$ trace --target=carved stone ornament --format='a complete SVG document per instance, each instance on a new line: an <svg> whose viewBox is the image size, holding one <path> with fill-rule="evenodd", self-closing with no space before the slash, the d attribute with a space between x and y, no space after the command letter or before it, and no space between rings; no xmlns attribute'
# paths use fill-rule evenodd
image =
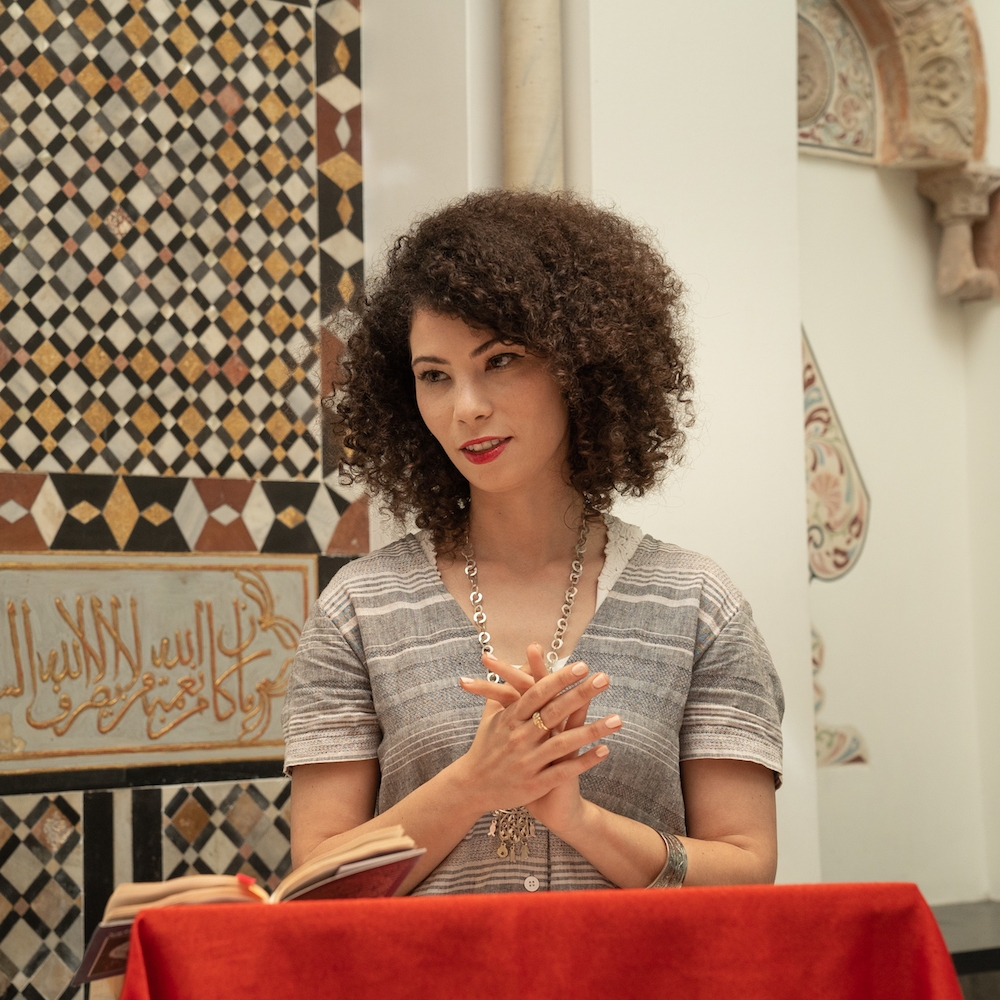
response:
<svg viewBox="0 0 1000 1000"><path fill-rule="evenodd" d="M990 197L1000 186L1000 169L987 167L982 164L966 164L961 166L920 172L917 190L936 205L936 220L943 226L937 276L937 287L941 295L962 300L988 299L1000 295L1000 278L991 266L980 266L974 253L973 224L990 216Z"/></svg>
<svg viewBox="0 0 1000 1000"><path fill-rule="evenodd" d="M811 578L832 581L844 575L854 564L860 555L867 534L870 499L803 329L803 371L808 552Z"/></svg>
<svg viewBox="0 0 1000 1000"><path fill-rule="evenodd" d="M813 30L800 30L799 79L799 143L805 150L835 157L850 153L871 159L874 164L913 167L944 166L982 157L986 138L986 77L980 41L973 10L968 0L815 0L798 0L799 15ZM818 119L803 119L802 114L818 102L823 81L821 47L834 68L827 88L828 100ZM869 120L873 138L861 140ZM825 121L827 128L816 130L815 125ZM874 81L866 90L866 78Z"/></svg>

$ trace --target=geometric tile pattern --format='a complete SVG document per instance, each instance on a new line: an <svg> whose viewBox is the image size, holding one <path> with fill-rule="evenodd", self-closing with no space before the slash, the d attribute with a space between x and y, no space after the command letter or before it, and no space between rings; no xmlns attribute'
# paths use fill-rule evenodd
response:
<svg viewBox="0 0 1000 1000"><path fill-rule="evenodd" d="M357 555L368 551L368 511L365 497L351 503L321 482L260 481L212 478L192 479L102 475L0 473L0 552L86 551L319 553L333 555Z"/></svg>
<svg viewBox="0 0 1000 1000"><path fill-rule="evenodd" d="M290 782L284 778L271 778L239 783L215 782L192 786L164 787L162 791L164 805L162 853L163 878L167 879L195 873L214 874L248 874L272 891L291 867L289 818L290 800Z"/></svg>
<svg viewBox="0 0 1000 1000"><path fill-rule="evenodd" d="M313 18L307 7L250 0L22 0L0 13L0 468L40 471L318 480L322 475L316 402L320 264L319 184L336 200L323 217L349 220L324 241L325 255L349 270L360 262L360 168L357 161L360 92L348 72L333 78L321 114L339 114L323 144L324 157L333 142L345 148L317 175ZM357 8L343 0L322 7L323 36L357 21ZM328 57L357 76L357 24Z"/></svg>
<svg viewBox="0 0 1000 1000"><path fill-rule="evenodd" d="M67 1000L78 991L68 985L82 958L84 939L82 907L83 864L82 825L82 792L68 792L58 795L17 795L0 798L0 995L5 999L20 996L36 1000Z"/></svg>

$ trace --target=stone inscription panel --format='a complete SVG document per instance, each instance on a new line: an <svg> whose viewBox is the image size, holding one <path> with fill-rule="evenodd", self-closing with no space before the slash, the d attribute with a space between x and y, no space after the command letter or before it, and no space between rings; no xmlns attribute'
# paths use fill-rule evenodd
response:
<svg viewBox="0 0 1000 1000"><path fill-rule="evenodd" d="M281 757L280 711L300 631L316 594L316 556L193 556L43 556L0 559L0 590L3 618L0 634L0 766L8 770L39 770Z"/></svg>

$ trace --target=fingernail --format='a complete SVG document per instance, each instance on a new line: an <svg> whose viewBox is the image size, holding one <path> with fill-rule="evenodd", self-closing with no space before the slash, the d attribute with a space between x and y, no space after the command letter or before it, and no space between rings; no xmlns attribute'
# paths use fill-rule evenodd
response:
<svg viewBox="0 0 1000 1000"><path fill-rule="evenodd" d="M604 745L599 745L596 749L596 754L599 758L603 758L607 756L610 751L608 747Z"/></svg>
<svg viewBox="0 0 1000 1000"><path fill-rule="evenodd" d="M497 662L497 658L492 654L485 651L482 655L482 659L493 662Z"/></svg>
<svg viewBox="0 0 1000 1000"><path fill-rule="evenodd" d="M592 680L593 688L602 689L608 686L609 682L609 678L603 674L599 674Z"/></svg>
<svg viewBox="0 0 1000 1000"><path fill-rule="evenodd" d="M581 662L580 663L574 664L571 669L571 673L576 676L584 676L588 671L587 665Z"/></svg>
<svg viewBox="0 0 1000 1000"><path fill-rule="evenodd" d="M606 725L609 729L619 728L622 724L622 719L617 715L613 715L604 721Z"/></svg>
<svg viewBox="0 0 1000 1000"><path fill-rule="evenodd" d="M474 681L468 677L463 676L459 678L461 684L470 684Z"/></svg>

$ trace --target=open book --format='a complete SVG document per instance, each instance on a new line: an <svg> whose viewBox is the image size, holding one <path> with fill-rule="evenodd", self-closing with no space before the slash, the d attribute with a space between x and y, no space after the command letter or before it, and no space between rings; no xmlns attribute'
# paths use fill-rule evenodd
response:
<svg viewBox="0 0 1000 1000"><path fill-rule="evenodd" d="M161 882L123 883L114 890L107 903L101 924L96 928L72 984L78 986L91 981L123 973L126 968L131 925L140 910L166 906L217 903L277 903L295 900L314 900L390 896L396 892L417 860L425 851L406 835L400 825L368 832L302 865L284 878L270 895L248 875L191 875Z"/></svg>

